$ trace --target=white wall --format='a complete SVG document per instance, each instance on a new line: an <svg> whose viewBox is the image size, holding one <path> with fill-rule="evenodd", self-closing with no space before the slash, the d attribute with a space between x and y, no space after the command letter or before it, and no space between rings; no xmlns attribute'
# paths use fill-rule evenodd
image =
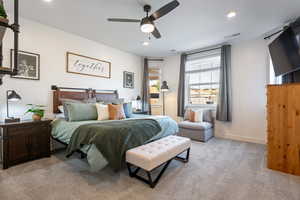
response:
<svg viewBox="0 0 300 200"><path fill-rule="evenodd" d="M14 106L12 106L12 113L16 116L24 117L23 114L25 109L24 105L30 103L48 105L47 114L52 113L52 93L50 89L50 85L55 85L67 87L77 87L101 89L118 89L121 98L125 98L129 100L134 99L140 94L141 88L141 70L142 63L140 57L132 54L121 51L75 35L47 26L29 20L21 19L20 50L27 51L40 54L41 58L41 74L40 81L25 80L17 79L12 79L8 76L5 76L4 83L0 88L0 121L6 116L5 103L5 91L9 89L16 90L22 97L22 101ZM66 52L68 51L112 62L112 77L109 79L66 73ZM135 73L135 89L123 89L123 71L130 71ZM9 50L12 46L12 34L8 33L5 38L4 44L4 48L5 57L4 64L9 67Z"/></svg>
<svg viewBox="0 0 300 200"><path fill-rule="evenodd" d="M216 122L215 133L216 137L221 137L258 143L265 143L266 139L266 92L265 88L267 80L268 56L266 42L262 39L255 39L250 41L246 41L232 45L232 74L233 96L233 119L231 123ZM178 121L177 114L177 92L179 75L180 55L165 58L164 79L168 81L173 91L167 95L167 114Z"/></svg>
<svg viewBox="0 0 300 200"><path fill-rule="evenodd" d="M177 95L179 83L180 62L180 56L176 55L177 56L172 56L164 58L164 65L162 69L162 79L163 81L167 81L169 87L169 91L165 94L165 101L166 115L170 116L171 117L175 120L177 121L181 120L177 117Z"/></svg>

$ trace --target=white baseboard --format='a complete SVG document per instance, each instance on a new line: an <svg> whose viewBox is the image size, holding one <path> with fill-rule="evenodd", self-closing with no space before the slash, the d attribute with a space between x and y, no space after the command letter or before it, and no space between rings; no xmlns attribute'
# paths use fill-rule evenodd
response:
<svg viewBox="0 0 300 200"><path fill-rule="evenodd" d="M266 140L262 139L248 137L236 135L228 134L221 135L218 134L214 136L218 138L228 139L240 141L245 142L247 142L261 144L266 144Z"/></svg>

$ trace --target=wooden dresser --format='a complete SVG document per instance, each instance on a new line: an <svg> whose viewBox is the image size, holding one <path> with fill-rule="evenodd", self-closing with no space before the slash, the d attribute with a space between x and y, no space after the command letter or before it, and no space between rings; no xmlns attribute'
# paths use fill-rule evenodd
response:
<svg viewBox="0 0 300 200"><path fill-rule="evenodd" d="M28 161L44 157L50 157L50 145L51 125L50 127L51 120L43 120L41 121L23 121L15 123L0 123L0 137L2 153L2 159L3 169L6 169L11 166Z"/></svg>
<svg viewBox="0 0 300 200"><path fill-rule="evenodd" d="M269 85L267 89L267 94L268 98L267 105L268 134L268 168L300 176L300 84L287 84L283 85Z"/></svg>

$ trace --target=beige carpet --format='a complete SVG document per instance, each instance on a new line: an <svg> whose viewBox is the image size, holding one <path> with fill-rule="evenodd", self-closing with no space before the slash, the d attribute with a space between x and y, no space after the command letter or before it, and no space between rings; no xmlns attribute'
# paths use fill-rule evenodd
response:
<svg viewBox="0 0 300 200"><path fill-rule="evenodd" d="M85 200L112 200L116 199L125 200L141 200L145 199L162 200L168 199L189 200L285 200L300 200L300 177L284 174L266 169L265 164L265 146L256 144L244 143L227 140L214 139L204 145L203 143L193 142L190 162L186 164L181 163L177 161L173 161L168 169L155 189L151 189L143 183L135 179L129 178L126 170L117 174L113 172L108 168L98 173L90 173L86 162L74 156L70 159L65 159L63 153L54 155L50 158L38 160L14 167L4 171L0 169L0 200L76 200L80 199Z"/></svg>

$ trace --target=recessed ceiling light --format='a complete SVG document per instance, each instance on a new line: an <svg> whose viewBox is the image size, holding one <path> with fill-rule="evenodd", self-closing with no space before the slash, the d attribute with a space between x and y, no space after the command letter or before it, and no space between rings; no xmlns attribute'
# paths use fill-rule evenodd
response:
<svg viewBox="0 0 300 200"><path fill-rule="evenodd" d="M52 2L52 0L44 0L42 1L48 2Z"/></svg>
<svg viewBox="0 0 300 200"><path fill-rule="evenodd" d="M227 18L230 19L236 17L237 13L234 11L232 11L227 14Z"/></svg>
<svg viewBox="0 0 300 200"><path fill-rule="evenodd" d="M146 41L145 41L141 44L144 46L149 46L150 44L150 42Z"/></svg>

